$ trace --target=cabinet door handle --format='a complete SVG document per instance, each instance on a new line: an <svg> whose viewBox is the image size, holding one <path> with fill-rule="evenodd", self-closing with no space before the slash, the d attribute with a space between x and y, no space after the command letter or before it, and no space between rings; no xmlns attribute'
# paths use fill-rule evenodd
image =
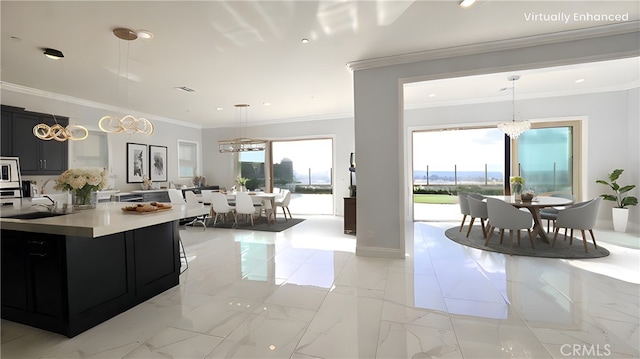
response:
<svg viewBox="0 0 640 359"><path fill-rule="evenodd" d="M44 161L44 169L48 168L47 167L46 162L46 158Z"/></svg>
<svg viewBox="0 0 640 359"><path fill-rule="evenodd" d="M30 256L34 256L42 258L48 255L46 254L48 253L42 253L30 252L29 254Z"/></svg>
<svg viewBox="0 0 640 359"><path fill-rule="evenodd" d="M30 240L29 240L28 243L31 244L43 245L47 242L44 241Z"/></svg>
<svg viewBox="0 0 640 359"><path fill-rule="evenodd" d="M43 166L43 161L41 160L39 160L40 164L40 167L42 170Z"/></svg>

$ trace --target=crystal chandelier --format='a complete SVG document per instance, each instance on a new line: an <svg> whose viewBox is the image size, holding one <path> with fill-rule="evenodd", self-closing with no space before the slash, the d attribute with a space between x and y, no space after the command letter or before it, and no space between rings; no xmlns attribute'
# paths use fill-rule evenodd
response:
<svg viewBox="0 0 640 359"><path fill-rule="evenodd" d="M515 100L515 82L521 77L517 75L509 76L508 80L512 82L512 110L513 114L512 117L512 121L500 123L496 126L512 139L514 140L525 131L530 129L531 125L529 121L525 120L521 121L516 121Z"/></svg>
<svg viewBox="0 0 640 359"><path fill-rule="evenodd" d="M99 128L104 132L109 133L120 133L133 134L138 133L150 136L154 131L154 126L150 121L144 118L136 118L131 115L127 115L121 118L108 115L101 118L98 123ZM137 39L138 37L137 33L132 30L125 28L117 28L113 30L113 34L118 38L122 40L131 41ZM127 43L127 82L129 78L128 71L129 46ZM118 76L120 79L120 64L119 62Z"/></svg>
<svg viewBox="0 0 640 359"><path fill-rule="evenodd" d="M222 153L244 152L255 151L265 151L267 140L253 139L242 137L228 140L219 140L219 152ZM235 104L236 112L236 116L242 123L242 113L244 108L245 118L245 123L248 116L248 110L249 104Z"/></svg>

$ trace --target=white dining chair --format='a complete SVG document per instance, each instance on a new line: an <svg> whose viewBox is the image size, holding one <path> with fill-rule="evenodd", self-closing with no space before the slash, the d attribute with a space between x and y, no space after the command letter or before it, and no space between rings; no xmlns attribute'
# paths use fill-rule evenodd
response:
<svg viewBox="0 0 640 359"><path fill-rule="evenodd" d="M191 209L196 208L204 208L204 204L200 203L197 197L193 191L186 191L185 194L186 203L187 207ZM202 214L204 215L197 216L190 222L185 225L195 226L195 224L201 224L206 231L206 222L207 214Z"/></svg>
<svg viewBox="0 0 640 359"><path fill-rule="evenodd" d="M289 218L292 219L292 216L288 207L290 203L291 194L289 190L284 190L280 193L283 195L277 198L276 198L275 202L276 210L274 214L274 221L277 213L277 208L280 207L282 208L285 220L286 222L287 218L287 213L289 214Z"/></svg>
<svg viewBox="0 0 640 359"><path fill-rule="evenodd" d="M486 239L484 245L487 246L493 234L492 228L500 228L500 243L502 243L505 229L510 229L510 244L509 242L511 256L513 253L513 231L517 230L517 238L518 246L520 243L520 232L522 229L526 229L528 233L532 248L535 248L534 241L530 231L533 224L533 218L531 214L532 213L521 211L507 202L493 198L487 198L487 205L489 224L490 222L489 234Z"/></svg>
<svg viewBox="0 0 640 359"><path fill-rule="evenodd" d="M247 192L237 192L236 196L235 207L236 216L240 215L249 216L252 227L254 224L254 215L256 212L256 208L254 205L253 199L251 197ZM236 223L237 225L237 218Z"/></svg>
<svg viewBox="0 0 640 359"><path fill-rule="evenodd" d="M185 198L183 196L181 191L177 189L168 189L167 191L169 196L170 202L177 205L182 205L186 204Z"/></svg>
<svg viewBox="0 0 640 359"><path fill-rule="evenodd" d="M232 214L234 219L234 224L237 223L237 220L235 212L235 207L229 205L226 195L219 192L212 192L210 200L211 200L211 214L214 218L214 228L216 224L219 216L222 216L223 222L227 215Z"/></svg>

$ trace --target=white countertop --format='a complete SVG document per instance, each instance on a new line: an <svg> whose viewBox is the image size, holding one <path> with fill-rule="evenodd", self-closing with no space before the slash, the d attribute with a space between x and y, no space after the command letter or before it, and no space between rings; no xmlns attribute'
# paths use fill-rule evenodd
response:
<svg viewBox="0 0 640 359"><path fill-rule="evenodd" d="M121 232L196 216L209 213L209 206L187 209L186 205L175 205L169 210L139 214L135 212L125 212L120 208L137 203L107 202L98 204L95 209L76 210L72 213L58 216L35 219L22 219L0 218L0 228L5 229L29 232L79 236L86 237L98 237ZM24 202L21 208L2 208L1 211L4 216L14 214L46 210L40 206L34 206L29 202Z"/></svg>

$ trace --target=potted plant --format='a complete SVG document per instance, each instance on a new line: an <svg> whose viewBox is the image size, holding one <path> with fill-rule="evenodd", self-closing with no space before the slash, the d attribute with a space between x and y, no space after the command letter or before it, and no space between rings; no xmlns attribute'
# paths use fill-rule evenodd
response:
<svg viewBox="0 0 640 359"><path fill-rule="evenodd" d="M638 198L624 194L635 188L635 185L631 185L621 186L616 182L624 170L622 169L616 169L607 176L609 181L601 180L597 180L596 183L602 184L610 187L614 194L603 194L599 196L606 200L616 202L616 206L612 209L612 213L614 230L620 232L625 232L626 230L628 219L628 210L627 206L633 206L638 204Z"/></svg>
<svg viewBox="0 0 640 359"><path fill-rule="evenodd" d="M524 188L524 178L519 176L511 176L510 179L510 185L511 195L513 195L515 201L520 201L521 199L521 195Z"/></svg>
<svg viewBox="0 0 640 359"><path fill-rule="evenodd" d="M249 179L241 176L238 176L236 179L236 183L241 187L237 190L241 192L245 192L247 191L246 186L246 184L248 180Z"/></svg>

